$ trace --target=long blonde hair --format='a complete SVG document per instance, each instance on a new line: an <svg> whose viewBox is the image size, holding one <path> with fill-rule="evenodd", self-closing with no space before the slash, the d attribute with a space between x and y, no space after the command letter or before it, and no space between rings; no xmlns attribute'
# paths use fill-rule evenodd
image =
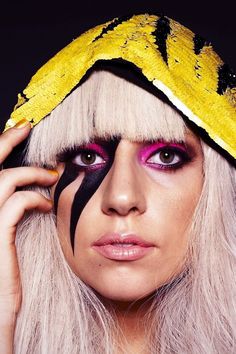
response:
<svg viewBox="0 0 236 354"><path fill-rule="evenodd" d="M188 269L152 296L152 306L143 320L148 322L149 347L147 351L151 353L176 353L227 354L236 352L236 290L235 277L236 253L235 230L235 169L218 153L202 142L204 157L204 183L202 192L189 229ZM15 334L15 353L58 353L109 354L115 352L114 333L118 330L114 316L105 307L95 292L74 275L65 260L58 240L54 212L44 215L34 212L26 216L18 228L17 245L22 280L23 300L17 323ZM187 127L178 114L144 90L110 73L101 71L92 74L90 78L74 91L45 119L33 129L24 163L39 166L55 167L57 154L66 148L86 142L95 134L105 138L119 134L133 140L158 139L183 140ZM51 190L36 188L48 197ZM166 113L161 116L158 114L160 105Z"/></svg>

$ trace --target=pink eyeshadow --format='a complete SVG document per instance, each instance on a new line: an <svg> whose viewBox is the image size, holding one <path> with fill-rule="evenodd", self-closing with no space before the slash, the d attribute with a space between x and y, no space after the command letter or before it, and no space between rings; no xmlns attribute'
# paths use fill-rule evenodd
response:
<svg viewBox="0 0 236 354"><path fill-rule="evenodd" d="M108 159L108 155L105 150L105 149L102 148L102 146L95 143L89 143L80 147L82 148L80 149L86 149L91 150L99 154L102 158L107 159Z"/></svg>
<svg viewBox="0 0 236 354"><path fill-rule="evenodd" d="M172 147L175 148L182 150L183 152L187 152L186 148L184 144L185 143L174 143L156 142L158 143L151 144L141 149L141 150L139 153L139 161L143 163L156 151L157 151L162 148Z"/></svg>

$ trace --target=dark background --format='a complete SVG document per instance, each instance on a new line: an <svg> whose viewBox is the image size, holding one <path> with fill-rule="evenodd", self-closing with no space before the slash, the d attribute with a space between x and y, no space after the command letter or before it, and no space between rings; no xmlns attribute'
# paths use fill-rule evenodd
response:
<svg viewBox="0 0 236 354"><path fill-rule="evenodd" d="M191 1L152 0L136 1L93 1L89 0L79 1L44 1L36 0L28 1L10 1L0 8L0 43L1 47L0 58L0 121L6 121L16 101L17 93L23 90L37 69L59 50L69 43L81 33L91 27L121 15L146 12L166 15L178 21L196 33L200 34L212 43L215 49L225 62L229 64L234 71L236 71L236 15L235 6L236 0L210 1L205 0Z"/></svg>

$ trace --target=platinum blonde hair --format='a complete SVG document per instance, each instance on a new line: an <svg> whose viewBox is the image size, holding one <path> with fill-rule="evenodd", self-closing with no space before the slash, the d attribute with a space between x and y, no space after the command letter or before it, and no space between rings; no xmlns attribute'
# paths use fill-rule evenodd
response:
<svg viewBox="0 0 236 354"><path fill-rule="evenodd" d="M147 352L165 354L177 353L182 354L196 353L207 354L236 353L236 278L235 203L235 169L219 154L202 142L204 157L204 183L202 192L189 229L189 249L186 269L152 296L152 304L143 321L147 321L147 335L150 339ZM105 307L95 292L74 275L65 260L58 240L54 212L44 215L34 212L26 216L18 228L17 243L22 282L23 296L22 306L18 316L15 334L15 353L65 354L70 353L92 354L99 353L107 354L114 353L117 348L117 344L114 339L119 330L114 316ZM95 136L106 138L119 134L132 140L166 139L179 141L184 139L187 128L179 114L144 90L110 73L100 71L95 73L63 101L49 116L33 129L29 143L26 158L26 164L55 167L57 154L68 148L88 141ZM50 190L36 188L45 195L49 196ZM164 114L160 115L160 106Z"/></svg>

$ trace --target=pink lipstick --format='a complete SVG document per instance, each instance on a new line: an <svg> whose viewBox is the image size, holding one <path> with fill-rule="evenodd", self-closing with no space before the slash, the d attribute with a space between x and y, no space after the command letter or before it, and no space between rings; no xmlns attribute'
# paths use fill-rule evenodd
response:
<svg viewBox="0 0 236 354"><path fill-rule="evenodd" d="M104 235L92 244L92 248L102 255L106 258L113 260L124 261L132 261L137 260L142 258L150 252L152 251L155 246L152 243L145 241L139 237L133 234L123 236L117 233L110 233Z"/></svg>

